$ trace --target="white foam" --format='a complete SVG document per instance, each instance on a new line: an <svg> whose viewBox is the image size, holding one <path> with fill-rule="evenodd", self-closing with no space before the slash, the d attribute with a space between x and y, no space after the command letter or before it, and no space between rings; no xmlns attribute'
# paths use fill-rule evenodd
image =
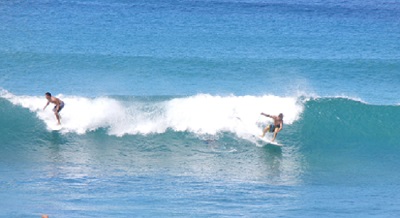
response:
<svg viewBox="0 0 400 218"><path fill-rule="evenodd" d="M298 104L297 98L286 97L286 98L268 95L259 97L253 96L229 96L225 97L206 95L197 95L192 97L173 99L167 103L166 117L168 126L177 131L188 131L200 134L216 134L221 131L231 132L246 138L251 135L260 133L260 129L257 125L257 122L271 123L272 120L260 115L261 112L272 114L284 113L285 117L285 123L290 124L297 120L304 107Z"/></svg>
<svg viewBox="0 0 400 218"><path fill-rule="evenodd" d="M147 134L162 133L170 129L177 131L187 131L202 135L215 135L221 132L231 132L243 138L250 139L252 135L261 133L259 123L272 123L271 119L260 115L260 113L275 114L283 113L285 124L291 124L298 119L303 110L303 104L295 97L280 97L271 95L257 96L216 96L205 94L201 94L193 96L153 102L134 100L118 100L107 97L89 98L73 96L56 95L65 102L65 106L61 113L63 127L61 131L65 133L69 132L81 134L101 128L106 128L109 134L119 136L127 134ZM3 91L0 96L15 104L29 109L51 129L56 121L51 105L44 111L42 110L47 101L44 97L30 96L17 96Z"/></svg>
<svg viewBox="0 0 400 218"><path fill-rule="evenodd" d="M328 96L324 98L331 98L342 99L346 99L359 102L364 104L368 104L368 102L367 102L362 99L358 97L346 95L344 94L340 94L342 95Z"/></svg>

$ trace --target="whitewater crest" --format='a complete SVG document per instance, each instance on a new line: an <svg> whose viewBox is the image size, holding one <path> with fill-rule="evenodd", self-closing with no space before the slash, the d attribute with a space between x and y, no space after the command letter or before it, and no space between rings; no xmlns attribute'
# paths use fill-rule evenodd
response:
<svg viewBox="0 0 400 218"><path fill-rule="evenodd" d="M59 94L55 96L65 101L65 108L61 111L62 133L74 133L81 134L101 128L107 129L109 135L122 136L126 134L152 134L163 133L169 130L190 132L201 135L206 134L213 135L223 132L231 132L242 138L246 138L261 131L261 125L271 123L271 119L261 116L260 113L275 114L283 113L285 122L289 125L298 120L303 110L303 102L296 97L282 97L270 95L258 96L218 96L206 94L202 94L186 97L178 97L161 100L157 99L145 100L138 98L124 98L102 97L91 98L76 96L67 96ZM27 108L46 124L48 130L52 130L56 121L50 106L46 110L42 110L46 102L45 96L17 96L3 90L0 97L9 100L12 104Z"/></svg>

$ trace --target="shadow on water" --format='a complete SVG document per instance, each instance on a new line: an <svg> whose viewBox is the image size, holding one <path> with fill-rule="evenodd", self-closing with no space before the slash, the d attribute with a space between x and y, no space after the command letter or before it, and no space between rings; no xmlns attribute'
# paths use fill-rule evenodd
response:
<svg viewBox="0 0 400 218"><path fill-rule="evenodd" d="M259 163L261 170L262 170L266 180L267 180L267 183L274 184L280 184L282 181L281 174L282 176L282 166L284 163L282 152L282 148L276 146L272 146L268 145L261 148L260 147L260 152L258 153L259 157Z"/></svg>
<svg viewBox="0 0 400 218"><path fill-rule="evenodd" d="M259 166L263 172L265 179L267 183L277 185L297 185L301 183L302 179L304 161L302 155L295 146L287 145L280 147L271 145L267 145L259 149L258 155L259 157Z"/></svg>
<svg viewBox="0 0 400 218"><path fill-rule="evenodd" d="M48 141L52 146L56 146L63 145L68 143L67 137L59 132L60 131L51 131L48 135Z"/></svg>

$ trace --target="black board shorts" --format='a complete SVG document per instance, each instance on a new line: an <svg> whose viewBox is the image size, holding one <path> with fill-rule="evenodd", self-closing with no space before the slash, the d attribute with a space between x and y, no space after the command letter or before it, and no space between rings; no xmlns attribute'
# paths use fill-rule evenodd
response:
<svg viewBox="0 0 400 218"><path fill-rule="evenodd" d="M270 124L269 128L269 132L275 132L276 127L277 128L280 128L280 125L275 126L274 124Z"/></svg>
<svg viewBox="0 0 400 218"><path fill-rule="evenodd" d="M57 112L58 113L62 110L64 106L64 102L62 102L61 101L60 106ZM57 108L57 106L54 106L53 111L55 112Z"/></svg>
<svg viewBox="0 0 400 218"><path fill-rule="evenodd" d="M269 132L274 132L275 130L275 125L271 124L270 124L269 128Z"/></svg>

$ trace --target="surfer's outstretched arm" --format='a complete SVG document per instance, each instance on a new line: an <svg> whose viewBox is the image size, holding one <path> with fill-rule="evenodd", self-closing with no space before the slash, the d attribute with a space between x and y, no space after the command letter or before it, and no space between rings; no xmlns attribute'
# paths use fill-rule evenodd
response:
<svg viewBox="0 0 400 218"><path fill-rule="evenodd" d="M268 114L262 113L260 114L270 118L275 119L277 119L277 116L272 116Z"/></svg>

